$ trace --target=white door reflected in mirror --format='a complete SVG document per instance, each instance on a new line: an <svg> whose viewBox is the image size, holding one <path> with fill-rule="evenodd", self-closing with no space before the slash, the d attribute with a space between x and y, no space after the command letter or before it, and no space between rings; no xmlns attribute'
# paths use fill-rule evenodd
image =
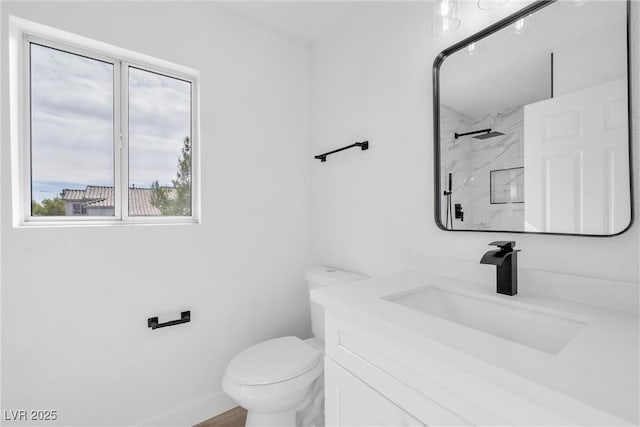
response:
<svg viewBox="0 0 640 427"><path fill-rule="evenodd" d="M524 115L525 159L525 230L539 232L559 232L577 234L615 234L623 230L630 222L629 178L627 170L629 164L627 98L626 80L618 80L525 106Z"/></svg>

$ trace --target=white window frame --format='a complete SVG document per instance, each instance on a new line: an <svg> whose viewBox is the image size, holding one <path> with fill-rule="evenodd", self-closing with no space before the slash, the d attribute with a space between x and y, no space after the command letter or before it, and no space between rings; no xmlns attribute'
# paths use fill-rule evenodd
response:
<svg viewBox="0 0 640 427"><path fill-rule="evenodd" d="M14 226L27 226L38 225L53 226L68 225L157 224L200 223L199 73L193 69L141 54L12 16L9 20L10 27L10 111L13 217ZM113 142L114 192L115 216L74 216L44 217L31 215L31 191L30 78L30 43L37 44L113 64L114 70L114 133ZM186 81L191 84L191 147L192 153L191 216L128 216L128 160L129 156L128 125L128 72L129 66Z"/></svg>

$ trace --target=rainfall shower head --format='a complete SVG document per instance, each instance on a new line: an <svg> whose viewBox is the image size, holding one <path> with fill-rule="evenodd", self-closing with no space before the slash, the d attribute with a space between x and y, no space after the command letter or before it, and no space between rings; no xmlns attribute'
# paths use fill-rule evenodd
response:
<svg viewBox="0 0 640 427"><path fill-rule="evenodd" d="M497 131L494 131L493 132L491 128L487 128L489 129L486 129L475 131L468 132L460 134L456 133L454 133L455 139L458 139L460 137L470 135L479 134L483 134L481 135L475 136L472 138L479 139L486 139L498 136L504 135L505 134Z"/></svg>
<svg viewBox="0 0 640 427"><path fill-rule="evenodd" d="M498 136L504 135L505 134L497 131L490 131L486 133L481 135L475 136L472 138L482 140L492 138Z"/></svg>

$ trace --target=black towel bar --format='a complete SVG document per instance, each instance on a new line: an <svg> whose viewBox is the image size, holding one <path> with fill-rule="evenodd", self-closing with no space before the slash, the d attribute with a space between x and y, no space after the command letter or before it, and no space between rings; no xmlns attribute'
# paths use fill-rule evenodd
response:
<svg viewBox="0 0 640 427"><path fill-rule="evenodd" d="M368 150L369 146L369 142L368 141L364 141L362 142L358 142L332 151L314 156L315 159L319 159L321 162L325 162L328 155L329 155L348 149L355 147L361 147L361 151Z"/></svg>
<svg viewBox="0 0 640 427"><path fill-rule="evenodd" d="M181 312L181 318L176 320L169 321L164 323L159 323L158 317L154 317L148 318L148 327L154 330L158 328L166 327L181 324L190 322L190 311Z"/></svg>

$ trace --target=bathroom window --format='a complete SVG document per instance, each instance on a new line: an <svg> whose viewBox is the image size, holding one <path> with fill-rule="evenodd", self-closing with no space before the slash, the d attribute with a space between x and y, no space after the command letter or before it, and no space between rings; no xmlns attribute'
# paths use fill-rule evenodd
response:
<svg viewBox="0 0 640 427"><path fill-rule="evenodd" d="M12 108L12 120L17 117L19 136L15 142L12 133L12 152L19 157L20 170L17 175L22 183L19 190L20 224L125 223L197 222L198 154L196 97L198 73L190 69L21 20L14 20L18 23L11 36L21 41L12 54L13 70L18 78L17 92L24 108Z"/></svg>

